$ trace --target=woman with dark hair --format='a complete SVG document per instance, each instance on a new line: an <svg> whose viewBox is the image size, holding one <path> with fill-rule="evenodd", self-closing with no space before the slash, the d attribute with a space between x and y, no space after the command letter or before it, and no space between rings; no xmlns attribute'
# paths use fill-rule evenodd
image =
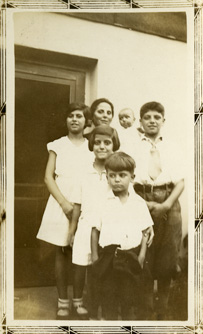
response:
<svg viewBox="0 0 203 334"><path fill-rule="evenodd" d="M69 301L67 293L67 275L70 275L71 268L72 250L70 246L72 242L72 227L70 223L70 219L72 215L73 207L70 198L77 181L93 161L92 154L88 148L88 142L83 136L83 131L89 118L89 109L86 105L79 103L73 103L68 106L65 122L67 127L67 135L53 141L47 144L49 155L44 178L45 182L50 194L44 213L39 231L38 230L37 238L55 245L56 252L55 261L55 267L56 283L58 291L58 302L57 319L67 319L69 316Z"/></svg>
<svg viewBox="0 0 203 334"><path fill-rule="evenodd" d="M114 107L113 105L108 99L104 98L99 98L93 102L90 108L90 115L92 122L91 127L87 127L84 132L84 136L88 139L89 135L96 126L101 125L110 125L111 122L114 116Z"/></svg>

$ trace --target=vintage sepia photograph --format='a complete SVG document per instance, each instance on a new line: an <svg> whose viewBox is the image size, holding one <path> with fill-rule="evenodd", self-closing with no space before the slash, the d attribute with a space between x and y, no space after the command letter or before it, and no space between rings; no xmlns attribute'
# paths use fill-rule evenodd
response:
<svg viewBox="0 0 203 334"><path fill-rule="evenodd" d="M7 198L9 208L8 212L7 241L9 245L7 256L9 260L7 268L8 304L7 315L11 322L16 324L67 323L108 324L115 320L118 325L123 322L157 324L187 324L194 320L193 290L194 286L194 127L194 46L193 11L188 9L152 10L141 11L93 11L11 10L7 15L9 30L7 37L7 89L9 97L7 124L7 160L9 164Z"/></svg>

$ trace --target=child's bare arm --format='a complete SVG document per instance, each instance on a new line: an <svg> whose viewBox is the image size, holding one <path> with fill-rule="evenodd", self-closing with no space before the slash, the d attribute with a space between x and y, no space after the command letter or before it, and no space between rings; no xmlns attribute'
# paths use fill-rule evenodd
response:
<svg viewBox="0 0 203 334"><path fill-rule="evenodd" d="M81 204L74 203L72 217L70 225L70 229L74 234L77 228L78 221L81 213Z"/></svg>
<svg viewBox="0 0 203 334"><path fill-rule="evenodd" d="M51 195L54 197L61 207L64 213L67 217L69 219L71 218L72 210L73 210L73 206L63 195L56 184L54 176L56 167L56 156L55 152L51 151L49 152L49 156L46 168L45 173L44 181Z"/></svg>
<svg viewBox="0 0 203 334"><path fill-rule="evenodd" d="M147 243L148 241L149 235L145 233L144 232L142 236L141 247L140 252L138 256L138 260L139 262L141 267L143 268L145 258L148 245L147 247Z"/></svg>
<svg viewBox="0 0 203 334"><path fill-rule="evenodd" d="M144 235L147 236L148 236L147 246L150 247L153 241L154 235L154 231L153 226L151 226L149 227L143 231Z"/></svg>
<svg viewBox="0 0 203 334"><path fill-rule="evenodd" d="M91 246L92 262L94 263L98 258L98 244L100 232L94 227L92 228L91 237Z"/></svg>
<svg viewBox="0 0 203 334"><path fill-rule="evenodd" d="M79 204L75 203L73 207L72 219L71 220L69 229L68 240L68 244L72 246L73 242L73 238L75 234L77 227L78 222L81 212L81 204Z"/></svg>

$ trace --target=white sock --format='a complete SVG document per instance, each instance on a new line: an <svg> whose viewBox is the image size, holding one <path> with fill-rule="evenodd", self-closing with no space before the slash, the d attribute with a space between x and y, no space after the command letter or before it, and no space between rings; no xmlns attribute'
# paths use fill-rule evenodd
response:
<svg viewBox="0 0 203 334"><path fill-rule="evenodd" d="M68 316L69 314L69 307L70 303L69 299L64 299L58 298L58 309L59 309L57 313L58 316Z"/></svg>
<svg viewBox="0 0 203 334"><path fill-rule="evenodd" d="M64 299L58 298L58 307L67 308L68 308L70 303L69 299Z"/></svg>
<svg viewBox="0 0 203 334"><path fill-rule="evenodd" d="M83 298L73 298L73 302L74 306L80 306L83 302Z"/></svg>

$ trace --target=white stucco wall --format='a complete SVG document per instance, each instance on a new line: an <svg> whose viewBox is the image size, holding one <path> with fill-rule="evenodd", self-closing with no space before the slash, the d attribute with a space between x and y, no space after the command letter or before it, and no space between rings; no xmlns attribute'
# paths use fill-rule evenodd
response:
<svg viewBox="0 0 203 334"><path fill-rule="evenodd" d="M115 119L117 119L117 112L122 108L129 106L135 110L137 120L139 120L139 110L142 104L154 100L161 102L166 108L166 117L165 132L169 138L174 138L180 146L184 156L188 162L189 156L188 149L191 136L191 121L193 117L193 91L190 86L189 76L192 69L189 50L190 38L188 44L155 36L137 32L122 28L78 19L54 13L42 12L23 12L14 14L14 40L16 44L42 49L99 59L98 60L96 79L89 82L89 87L86 97L86 103L91 104L95 98L104 97L109 98L115 106ZM187 201L185 191L181 199L183 207L183 217L186 222L186 210ZM185 226L182 231L186 232L187 228Z"/></svg>

